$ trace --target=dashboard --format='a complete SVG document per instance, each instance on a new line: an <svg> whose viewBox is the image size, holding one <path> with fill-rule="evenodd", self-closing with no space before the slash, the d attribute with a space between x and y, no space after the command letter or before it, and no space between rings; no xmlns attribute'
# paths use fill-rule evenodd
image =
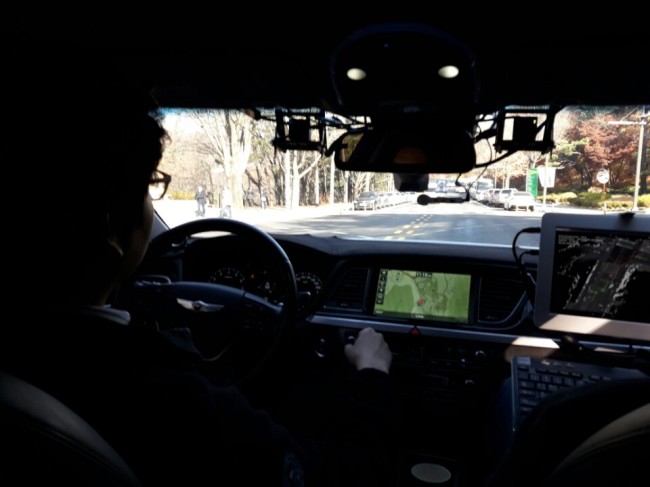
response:
<svg viewBox="0 0 650 487"><path fill-rule="evenodd" d="M462 427L470 434L477 425L466 417L479 418L479 412L509 372L507 353L518 338L538 335L532 320L533 311L525 281L509 246L407 242L373 241L284 234L272 236L289 257L295 272L299 294L299 328L305 333L293 348L302 358L289 360L289 369L304 368L330 362L341 363L342 345L364 327L371 326L384 334L393 352L393 369L405 404L416 414L405 419L405 427L411 431L411 438L426 443L432 426L428 422L449 419L449 424L457 424L458 415L463 415ZM183 280L225 284L255 294L275 304L283 300L282 275L272 256L236 234L211 238L196 238L185 248L178 272ZM459 428L438 429L437 434L450 445L458 442ZM537 257L531 256L522 264L534 276Z"/></svg>
<svg viewBox="0 0 650 487"><path fill-rule="evenodd" d="M333 318L352 319L359 323L391 325L393 330L417 328L428 329L505 331L528 324L530 309L525 282L508 246L483 247L422 243L401 243L397 246L387 242L284 235L275 237L293 265L300 297L300 312L304 319L320 322ZM220 237L196 240L186 250L182 264L183 280L223 284L247 291L274 303L282 302L284 292L280 272L272 257L243 238L229 235ZM534 273L534 262L528 262L530 268Z"/></svg>

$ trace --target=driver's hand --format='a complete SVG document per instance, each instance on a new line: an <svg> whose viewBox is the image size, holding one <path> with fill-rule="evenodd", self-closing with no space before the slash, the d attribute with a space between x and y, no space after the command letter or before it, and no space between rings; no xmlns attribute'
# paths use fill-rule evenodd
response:
<svg viewBox="0 0 650 487"><path fill-rule="evenodd" d="M392 362L392 354L382 334L369 327L360 331L354 343L349 343L345 345L344 352L350 364L358 370L366 368L373 368L388 373Z"/></svg>

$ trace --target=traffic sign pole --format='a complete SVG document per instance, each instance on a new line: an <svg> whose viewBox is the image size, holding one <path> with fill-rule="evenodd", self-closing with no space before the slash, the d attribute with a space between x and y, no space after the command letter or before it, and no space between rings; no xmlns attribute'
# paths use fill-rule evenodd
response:
<svg viewBox="0 0 650 487"><path fill-rule="evenodd" d="M596 178L602 185L602 205L604 213L606 213L606 185L609 180L609 169L604 168L597 172Z"/></svg>

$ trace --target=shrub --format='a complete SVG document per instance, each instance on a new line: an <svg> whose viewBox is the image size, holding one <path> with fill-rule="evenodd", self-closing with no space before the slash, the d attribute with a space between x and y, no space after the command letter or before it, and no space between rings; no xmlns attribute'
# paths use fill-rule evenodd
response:
<svg viewBox="0 0 650 487"><path fill-rule="evenodd" d="M601 206L602 202L602 193L583 192L575 198L572 202L573 205L581 207L590 208L597 208Z"/></svg>
<svg viewBox="0 0 650 487"><path fill-rule="evenodd" d="M628 200L623 201L611 200L610 199L606 200L607 209L617 209L621 210L624 209L628 209L632 207L632 201L626 201Z"/></svg>
<svg viewBox="0 0 650 487"><path fill-rule="evenodd" d="M175 191L170 191L166 194L168 195L170 199L177 200L189 200L194 199L194 193L180 190L173 190Z"/></svg>
<svg viewBox="0 0 650 487"><path fill-rule="evenodd" d="M548 204L568 204L579 207L588 208L601 208L603 203L601 192L582 192L577 195L572 192L566 192L564 193L553 193L547 194L546 200ZM607 208L612 209L628 209L632 207L632 198L625 197L622 195L629 196L626 192L618 192L618 194L610 193L606 193L606 200ZM650 208L650 194L646 194L638 196L638 208ZM542 196L539 194L537 200L542 201Z"/></svg>
<svg viewBox="0 0 650 487"><path fill-rule="evenodd" d="M546 198L547 203L560 204L567 204L572 203L572 200L578 196L572 192L564 192L562 193L547 193ZM543 200L543 196L538 195L538 200L541 201Z"/></svg>

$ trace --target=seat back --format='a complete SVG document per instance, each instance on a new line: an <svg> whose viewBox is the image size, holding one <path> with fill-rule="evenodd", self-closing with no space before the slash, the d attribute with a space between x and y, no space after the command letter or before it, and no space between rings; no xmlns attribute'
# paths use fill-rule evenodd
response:
<svg viewBox="0 0 650 487"><path fill-rule="evenodd" d="M650 413L650 402L618 418L597 431L571 452L551 474L545 485L549 487L566 487L578 485L587 485L591 487L620 486L650 486Z"/></svg>
<svg viewBox="0 0 650 487"><path fill-rule="evenodd" d="M650 440L650 378L635 378L596 383L558 392L549 396L539 404L521 425L505 458L488 477L486 487L562 487L570 485L584 485L589 487L650 485L650 464L647 460ZM632 476L644 474L645 484L635 484L626 472L636 471ZM640 454L645 461L639 460Z"/></svg>
<svg viewBox="0 0 650 487"><path fill-rule="evenodd" d="M0 484L4 486L62 485L71 486L141 486L138 478L122 458L86 421L57 399L26 381L4 371L0 371L0 445L3 453L0 457Z"/></svg>

